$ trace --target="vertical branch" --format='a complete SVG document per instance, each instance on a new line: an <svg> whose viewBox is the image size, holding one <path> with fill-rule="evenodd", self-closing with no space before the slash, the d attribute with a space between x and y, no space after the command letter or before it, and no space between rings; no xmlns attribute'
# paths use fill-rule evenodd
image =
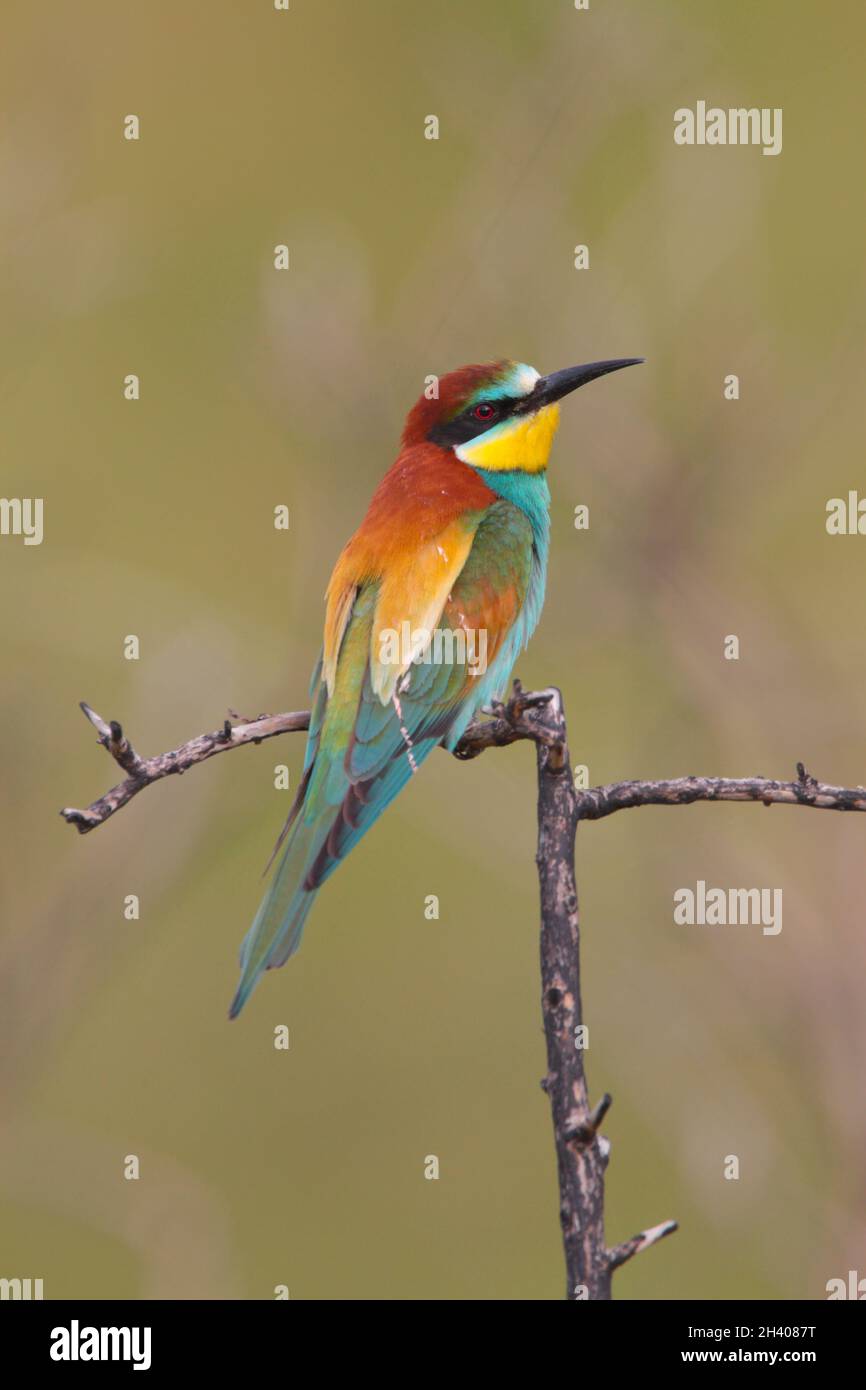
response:
<svg viewBox="0 0 866 1390"><path fill-rule="evenodd" d="M609 1095L591 1112L578 1029L583 1022L580 987L579 926L575 866L576 799L570 768L564 712L560 693L557 689L537 717L557 738L552 744L538 743L538 847L536 859L540 884L542 1005L549 1071L543 1083L551 1103L559 1178L560 1214L566 1258L567 1298L611 1299L611 1267L604 1235L604 1174L608 1159L608 1142L596 1133L610 1102Z"/></svg>
<svg viewBox="0 0 866 1390"><path fill-rule="evenodd" d="M608 1093L591 1109L583 1060L580 943L578 904L575 870L575 838L579 820L608 813L594 792L577 792L573 784L561 692L551 687L541 704L538 696L523 697L526 712L537 746L538 786L538 846L536 860L540 884L542 1004L549 1070L542 1084L551 1101L560 1193L560 1214L566 1261L566 1299L611 1300L612 1272L677 1229L676 1222L667 1221L646 1230L610 1249L606 1246L604 1226L604 1178L610 1151L609 1142L597 1132L612 1102ZM621 804L643 804L635 798Z"/></svg>

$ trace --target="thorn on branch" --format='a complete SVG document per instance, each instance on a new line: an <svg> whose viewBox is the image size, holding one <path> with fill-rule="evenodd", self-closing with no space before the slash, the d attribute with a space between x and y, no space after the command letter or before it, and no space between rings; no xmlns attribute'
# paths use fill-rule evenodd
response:
<svg viewBox="0 0 866 1390"><path fill-rule="evenodd" d="M807 804L811 804L815 801L818 785L818 781L806 771L803 761L796 763L797 781L795 788L798 799Z"/></svg>
<svg viewBox="0 0 866 1390"><path fill-rule="evenodd" d="M100 741L104 744L111 736L111 730L108 724L84 701L80 701L79 706L87 718L96 729L100 735Z"/></svg>
<svg viewBox="0 0 866 1390"><path fill-rule="evenodd" d="M612 1096L606 1092L586 1118L576 1117L568 1123L565 1132L565 1139L581 1145L586 1145L595 1139L602 1123L612 1104Z"/></svg>
<svg viewBox="0 0 866 1390"><path fill-rule="evenodd" d="M641 1253L678 1229L678 1223L674 1221L666 1221L635 1236L608 1251L608 1265L611 1270L617 1269L637 1254Z"/></svg>
<svg viewBox="0 0 866 1390"><path fill-rule="evenodd" d="M107 722L90 707L86 702L82 701L80 707L85 715L100 734L99 742L106 748L117 763L132 777L140 777L145 775L145 765L124 735L121 724L115 720Z"/></svg>

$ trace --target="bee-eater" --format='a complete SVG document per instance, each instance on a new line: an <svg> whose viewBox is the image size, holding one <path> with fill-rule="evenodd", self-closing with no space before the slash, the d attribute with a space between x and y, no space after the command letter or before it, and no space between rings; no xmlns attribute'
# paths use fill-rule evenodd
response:
<svg viewBox="0 0 866 1390"><path fill-rule="evenodd" d="M531 366L506 360L464 367L439 378L437 396L422 395L408 415L398 457L377 488L363 522L341 552L327 589L323 648L311 680L312 709L302 780L276 849L284 845L279 865L240 950L241 978L229 1014L236 1017L264 970L282 966L299 946L306 917L322 884L439 744L453 751L474 715L487 701L504 693L514 662L537 625L544 599L549 537L549 492L545 470L559 419L558 401L579 386L643 359L600 361L540 376Z"/></svg>

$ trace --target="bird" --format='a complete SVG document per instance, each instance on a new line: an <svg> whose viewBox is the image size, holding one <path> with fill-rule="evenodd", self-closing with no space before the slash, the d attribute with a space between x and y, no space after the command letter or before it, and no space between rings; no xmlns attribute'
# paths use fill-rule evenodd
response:
<svg viewBox="0 0 866 1390"><path fill-rule="evenodd" d="M563 398L581 386L645 359L629 358L593 362L543 375L527 364L506 359L468 365L431 380L407 416L398 456L375 491L363 521L340 553L327 588L322 649L310 681L311 712L301 782L271 859L281 858L240 950L240 978L228 1015L236 1018L265 970L282 966L297 951L312 903L327 879L439 745L453 751L476 713L505 691L515 660L534 632L543 607L549 547L549 490L546 471Z"/></svg>

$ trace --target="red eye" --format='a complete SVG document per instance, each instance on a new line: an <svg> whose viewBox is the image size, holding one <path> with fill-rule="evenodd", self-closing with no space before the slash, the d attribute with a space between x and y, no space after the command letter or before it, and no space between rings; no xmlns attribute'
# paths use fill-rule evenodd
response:
<svg viewBox="0 0 866 1390"><path fill-rule="evenodd" d="M497 413L496 407L491 404L486 402L482 402L475 407L473 411L474 417L480 420L488 421L494 418Z"/></svg>

